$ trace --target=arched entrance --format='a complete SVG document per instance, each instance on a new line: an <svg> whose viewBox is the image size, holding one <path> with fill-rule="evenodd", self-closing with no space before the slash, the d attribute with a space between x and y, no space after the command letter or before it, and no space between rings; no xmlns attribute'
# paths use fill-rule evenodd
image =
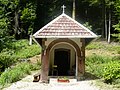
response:
<svg viewBox="0 0 120 90"><path fill-rule="evenodd" d="M68 73L68 69L70 69L70 57L71 59L70 54L71 56L70 51L68 48L58 48L54 50L54 59L53 57L54 61L53 64L57 66L57 72L59 76L63 76L70 75ZM53 41L48 45L47 51L50 55L52 48L53 50L53 46L54 48L56 44L61 43L66 43L73 48L75 52L75 57L74 55L75 59L75 66L76 64L75 68L76 72L75 75L77 76L78 75L78 71L81 71L79 67L82 67L80 66L81 58L81 52L79 46L73 41L69 39L57 39ZM53 70L49 68L51 71ZM63 72L64 67L65 69ZM52 67L51 65L50 67ZM50 56L49 57L50 59Z"/></svg>

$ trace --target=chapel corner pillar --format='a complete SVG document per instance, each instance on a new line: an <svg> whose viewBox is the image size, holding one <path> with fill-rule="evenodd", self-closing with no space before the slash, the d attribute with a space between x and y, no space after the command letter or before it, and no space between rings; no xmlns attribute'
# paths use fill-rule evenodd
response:
<svg viewBox="0 0 120 90"><path fill-rule="evenodd" d="M41 59L41 77L40 81L44 83L48 82L48 78L49 66L49 62L48 58L49 54L47 51L44 43L46 42L44 40L43 43L41 44L43 44L42 48Z"/></svg>
<svg viewBox="0 0 120 90"><path fill-rule="evenodd" d="M84 79L85 71L85 39L81 38L83 39L80 39L81 46L79 47L81 47L80 50L80 55L78 57L78 80Z"/></svg>
<svg viewBox="0 0 120 90"><path fill-rule="evenodd" d="M83 37L81 40L82 44L81 49L81 60L82 68L81 66L83 76L85 73L85 39Z"/></svg>
<svg viewBox="0 0 120 90"><path fill-rule="evenodd" d="M40 81L43 82L48 82L48 78L49 66L48 57L48 53L46 53L46 49L42 54L41 65L41 77Z"/></svg>

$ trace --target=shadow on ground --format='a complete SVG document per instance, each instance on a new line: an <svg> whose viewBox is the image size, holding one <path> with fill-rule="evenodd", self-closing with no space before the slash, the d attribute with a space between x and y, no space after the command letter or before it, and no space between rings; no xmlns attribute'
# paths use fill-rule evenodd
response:
<svg viewBox="0 0 120 90"><path fill-rule="evenodd" d="M85 73L84 77L79 80L85 81L83 80L92 80L101 79L96 76L88 72L85 72Z"/></svg>

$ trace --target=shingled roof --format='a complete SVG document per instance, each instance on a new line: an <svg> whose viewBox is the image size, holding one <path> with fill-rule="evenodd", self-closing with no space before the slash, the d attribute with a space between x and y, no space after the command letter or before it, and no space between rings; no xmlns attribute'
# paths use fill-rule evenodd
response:
<svg viewBox="0 0 120 90"><path fill-rule="evenodd" d="M94 38L98 36L95 34L87 28L75 20L70 17L64 13L62 13L62 14L53 20L42 28L36 32L33 36L36 38Z"/></svg>

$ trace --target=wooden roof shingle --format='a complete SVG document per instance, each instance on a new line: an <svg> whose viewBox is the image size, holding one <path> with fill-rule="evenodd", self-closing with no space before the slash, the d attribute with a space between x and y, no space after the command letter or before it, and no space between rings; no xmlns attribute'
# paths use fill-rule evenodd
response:
<svg viewBox="0 0 120 90"><path fill-rule="evenodd" d="M98 36L95 34L87 28L81 24L79 23L78 22L67 15L63 13L64 14L62 14L53 20L42 28L36 32L33 36L36 38L94 38Z"/></svg>

